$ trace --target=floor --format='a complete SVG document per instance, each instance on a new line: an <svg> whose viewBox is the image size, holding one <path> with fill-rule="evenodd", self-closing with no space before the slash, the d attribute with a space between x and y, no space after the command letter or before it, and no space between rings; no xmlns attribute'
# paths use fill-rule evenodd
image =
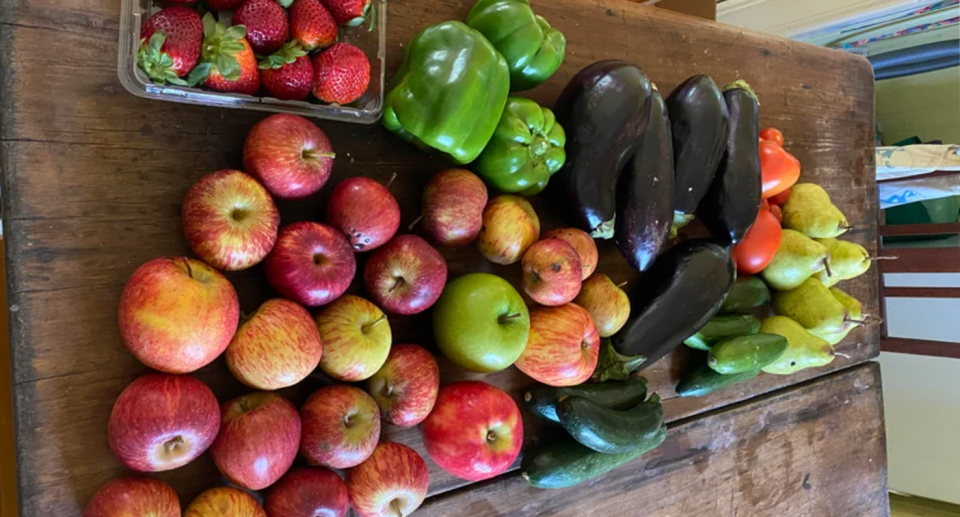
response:
<svg viewBox="0 0 960 517"><path fill-rule="evenodd" d="M907 496L891 493L890 497L891 517L953 517L960 516L960 506L943 503L926 499Z"/></svg>

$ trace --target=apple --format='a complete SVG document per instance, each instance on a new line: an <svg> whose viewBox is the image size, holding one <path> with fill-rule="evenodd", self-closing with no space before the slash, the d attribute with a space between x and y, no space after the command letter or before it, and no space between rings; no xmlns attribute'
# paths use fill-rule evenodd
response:
<svg viewBox="0 0 960 517"><path fill-rule="evenodd" d="M217 435L220 425L220 410L215 396L204 383L192 377L157 373L149 373L136 379L124 389L114 404L108 422L108 440L111 448L118 459L129 468L143 472L157 472L171 470L187 464L199 456L210 447Z"/></svg>
<svg viewBox="0 0 960 517"><path fill-rule="evenodd" d="M347 472L346 482L352 506L360 517L402 517L410 515L421 505L427 493L429 482L428 469L423 459L411 447L395 442L385 442L378 445L369 459Z"/></svg>
<svg viewBox="0 0 960 517"><path fill-rule="evenodd" d="M424 189L422 197L422 223L425 233L431 240L439 245L453 247L466 245L476 239L483 224L483 212L488 200L487 190L482 180L472 172L462 169L447 169L433 176Z"/></svg>
<svg viewBox="0 0 960 517"><path fill-rule="evenodd" d="M270 517L346 517L349 510L349 496L345 484L337 474L329 469L317 467L299 467L291 470L273 486L266 498L264 507Z"/></svg>
<svg viewBox="0 0 960 517"><path fill-rule="evenodd" d="M505 392L489 384L479 381L461 381L442 387L435 408L422 424L422 430L424 445L431 459L451 475L470 481L479 481L499 475L508 469L518 457L523 441L523 426L519 410L513 399Z"/></svg>
<svg viewBox="0 0 960 517"><path fill-rule="evenodd" d="M580 292L574 302L584 308L591 316L597 326L600 338L604 338L612 336L624 326L630 314L631 309L628 295L606 275L597 273L583 282Z"/></svg>
<svg viewBox="0 0 960 517"><path fill-rule="evenodd" d="M242 490L230 487L218 487L204 491L191 502L182 517L268 517L268 515L253 496Z"/></svg>
<svg viewBox="0 0 960 517"><path fill-rule="evenodd" d="M371 455L379 440L381 425L380 413L377 404L371 396L358 388L345 385L332 385L320 389L311 395L301 408L300 412L303 425L303 431L300 444L300 453L312 464L341 469L354 467L364 461Z"/></svg>
<svg viewBox="0 0 960 517"><path fill-rule="evenodd" d="M364 274L365 285L374 302L390 313L405 315L417 314L431 307L440 296L447 277L447 265L440 253L421 238L413 235L402 235L394 238L371 256L365 265Z"/></svg>
<svg viewBox="0 0 960 517"><path fill-rule="evenodd" d="M530 334L525 350L515 364L523 373L544 384L558 387L579 385L588 380L596 368L599 354L600 337L595 324L587 311L576 304L571 303L557 307L537 307L530 311Z"/></svg>
<svg viewBox="0 0 960 517"><path fill-rule="evenodd" d="M320 361L320 367L326 374L335 379L348 382L354 382L367 379L373 375L382 367L388 356L392 339L391 329L386 316L378 307L369 301L354 295L345 295L319 313L316 318L316 325L323 343L323 354Z"/></svg>
<svg viewBox="0 0 960 517"><path fill-rule="evenodd" d="M248 133L243 150L244 170L260 181L272 195L282 199L293 199L306 197L319 191L330 178L335 156L331 143L323 131L305 118L290 114L276 114L260 121Z"/></svg>
<svg viewBox="0 0 960 517"><path fill-rule="evenodd" d="M249 490L260 490L273 484L290 469L297 455L301 433L301 423L296 407L285 398L275 393L257 392L236 398L224 403L221 408L222 422L219 433L210 450L215 464L222 474L233 483Z"/></svg>
<svg viewBox="0 0 960 517"><path fill-rule="evenodd" d="M261 262L270 251L276 242L280 218L279 212L267 190L251 176L240 171L227 169L208 174L193 185L186 195L183 203L182 217L185 236L191 248L200 259L219 269L232 271L246 269Z"/></svg>
<svg viewBox="0 0 960 517"><path fill-rule="evenodd" d="M90 500L83 511L82 517L138 517L142 516L159 517L181 517L181 508L177 494L171 486L160 480L143 477L125 477L112 480L101 487Z"/></svg>
<svg viewBox="0 0 960 517"><path fill-rule="evenodd" d="M527 341L529 330L529 312L521 296L506 280L491 274L483 273L472 273L460 277L448 284L433 310L433 331L436 343L443 354L460 366L470 371L485 373L503 370L513 364L523 351Z"/></svg>
<svg viewBox="0 0 960 517"><path fill-rule="evenodd" d="M236 292L230 282L215 269L200 261L184 257L166 257L152 260L140 266L127 281L121 297L119 309L119 326L122 339L127 348L134 356L148 367L168 373L189 373L209 364L225 350L237 328L239 317L239 304Z"/></svg>
<svg viewBox="0 0 960 517"><path fill-rule="evenodd" d="M580 257L575 250L568 242L555 238L538 241L524 254L522 262L522 284L525 292L536 302L548 306L558 306L571 302L579 293L582 282Z"/></svg>
<svg viewBox="0 0 960 517"><path fill-rule="evenodd" d="M385 185L365 177L353 177L340 182L334 189L327 203L326 214L326 222L341 231L348 239L356 252L370 251L384 244L394 236L399 228L401 216L398 202Z"/></svg>
<svg viewBox="0 0 960 517"><path fill-rule="evenodd" d="M594 239L587 233L577 228L562 228L552 230L545 235L543 239L555 238L563 240L572 246L575 250L580 258L582 270L580 279L585 280L593 274L598 264L598 250Z"/></svg>
<svg viewBox="0 0 960 517"><path fill-rule="evenodd" d="M291 224L281 229L276 245L264 262L266 276L270 284L283 296L305 306L319 306L327 304L341 296L349 286L356 271L356 264L353 252L345 236L331 226L305 221Z"/></svg>
<svg viewBox="0 0 960 517"><path fill-rule="evenodd" d="M483 212L482 225L478 238L478 249L483 256L492 262L504 265L512 264L520 260L526 250L540 238L540 221L533 208L527 200L515 195L504 194L496 197L488 202Z"/></svg>
<svg viewBox="0 0 960 517"><path fill-rule="evenodd" d="M393 346L385 363L376 374L367 381L367 389L379 405L382 419L397 426L408 427L416 425L423 421L433 408L439 391L439 367L432 354L423 348L412 344L399 344Z"/></svg>

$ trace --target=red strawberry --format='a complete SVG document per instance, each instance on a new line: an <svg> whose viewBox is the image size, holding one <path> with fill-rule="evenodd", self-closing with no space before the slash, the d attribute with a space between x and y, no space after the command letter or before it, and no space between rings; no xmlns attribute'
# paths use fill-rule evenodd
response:
<svg viewBox="0 0 960 517"><path fill-rule="evenodd" d="M337 26L332 16L318 0L295 0L289 11L290 18L291 38L297 40L307 51L330 46L337 38Z"/></svg>
<svg viewBox="0 0 960 517"><path fill-rule="evenodd" d="M370 0L323 0L325 5L329 10L333 16L337 24L341 26L357 26L362 24L369 11L371 3Z"/></svg>
<svg viewBox="0 0 960 517"><path fill-rule="evenodd" d="M213 11L227 10L231 10L236 8L242 4L245 0L207 0L206 3L208 8Z"/></svg>
<svg viewBox="0 0 960 517"><path fill-rule="evenodd" d="M256 92L260 85L260 71L253 51L245 37L246 29L241 25L235 25L228 28L223 22L217 22L209 12L203 18L204 41L202 45L201 62L190 74L188 82L192 85L201 83L213 89L220 91L251 94Z"/></svg>
<svg viewBox="0 0 960 517"><path fill-rule="evenodd" d="M284 45L288 38L289 30L286 11L274 0L248 0L233 13L232 21L233 25L244 25L247 30L247 39L256 53L261 54L268 54L275 51Z"/></svg>
<svg viewBox="0 0 960 517"><path fill-rule="evenodd" d="M278 51L261 62L259 66L262 74L262 81L265 88L271 95L280 100L303 100L310 94L313 82L313 67L306 51L301 48L296 40L286 44Z"/></svg>
<svg viewBox="0 0 960 517"><path fill-rule="evenodd" d="M203 38L203 28L200 17L195 10L180 6L174 6L163 9L146 19L141 28L141 45L138 55L138 63L141 69L153 80L160 83L167 82L180 85L187 84L182 78L195 67L200 56L200 45Z"/></svg>
<svg viewBox="0 0 960 517"><path fill-rule="evenodd" d="M313 93L320 101L343 105L348 104L360 98L367 89L370 78L370 62L362 50L348 43L336 43L328 49L313 57L314 77Z"/></svg>

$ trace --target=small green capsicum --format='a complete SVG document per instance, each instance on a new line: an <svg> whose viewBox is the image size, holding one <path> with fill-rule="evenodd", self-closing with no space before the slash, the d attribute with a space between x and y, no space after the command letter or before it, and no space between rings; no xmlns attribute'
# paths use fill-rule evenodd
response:
<svg viewBox="0 0 960 517"><path fill-rule="evenodd" d="M420 32L405 49L402 63L392 81L385 99L383 125L403 139L417 145L423 149L431 148L446 153L456 164L466 164L476 159L492 136L503 111L509 91L509 71L505 60L482 34L458 21L448 21L427 28Z"/></svg>
<svg viewBox="0 0 960 517"><path fill-rule="evenodd" d="M510 69L511 91L521 91L530 89L545 81L560 67L565 55L566 40L561 32L551 27L543 17L534 14L529 4L529 0L479 0L473 7L468 15L468 25L482 33L505 58Z"/></svg>
<svg viewBox="0 0 960 517"><path fill-rule="evenodd" d="M536 195L545 188L550 177L562 167L566 157L564 148L566 141L565 132L550 109L543 108L532 100L510 96L493 136L479 157L474 167L476 172L493 186L501 191L526 195Z"/></svg>

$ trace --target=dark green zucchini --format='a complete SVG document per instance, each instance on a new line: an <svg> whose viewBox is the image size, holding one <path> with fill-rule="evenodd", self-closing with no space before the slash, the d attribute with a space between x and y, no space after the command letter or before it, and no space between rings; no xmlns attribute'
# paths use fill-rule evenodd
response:
<svg viewBox="0 0 960 517"><path fill-rule="evenodd" d="M754 308L770 303L771 299L771 294L769 288L761 278L756 276L739 277L733 287L721 306L720 312L725 313L736 312Z"/></svg>
<svg viewBox="0 0 960 517"><path fill-rule="evenodd" d="M539 384L526 391L524 395L524 401L529 412L538 417L555 422L559 422L556 411L560 398L573 396L580 397L605 407L615 409L624 409L633 407L643 402L646 397L647 389L647 380L642 377L618 381L611 381L600 383L590 383L568 387L555 387Z"/></svg>
<svg viewBox="0 0 960 517"><path fill-rule="evenodd" d="M754 334L756 335L743 336L726 339L714 345L708 354L707 363L714 371L726 375L738 374L760 370L780 358L787 348L788 344L785 337L775 334Z"/></svg>
<svg viewBox="0 0 960 517"><path fill-rule="evenodd" d="M695 397L704 396L731 385L754 378L759 375L760 371L756 371L727 375L721 374L715 371L704 362L693 369L688 371L682 375L676 390L678 397Z"/></svg>
<svg viewBox="0 0 960 517"><path fill-rule="evenodd" d="M608 409L581 397L568 397L560 401L557 407L557 413L560 423L571 436L583 445L598 452L607 453L623 453L631 450L655 433L664 424L664 411L658 395L654 394L646 401L633 408L624 410Z"/></svg>
<svg viewBox="0 0 960 517"><path fill-rule="evenodd" d="M713 345L725 339L733 337L756 334L760 331L761 321L758 317L748 314L737 314L735 315L719 315L712 318L705 326L692 336L686 339L684 343L694 349L709 351Z"/></svg>

